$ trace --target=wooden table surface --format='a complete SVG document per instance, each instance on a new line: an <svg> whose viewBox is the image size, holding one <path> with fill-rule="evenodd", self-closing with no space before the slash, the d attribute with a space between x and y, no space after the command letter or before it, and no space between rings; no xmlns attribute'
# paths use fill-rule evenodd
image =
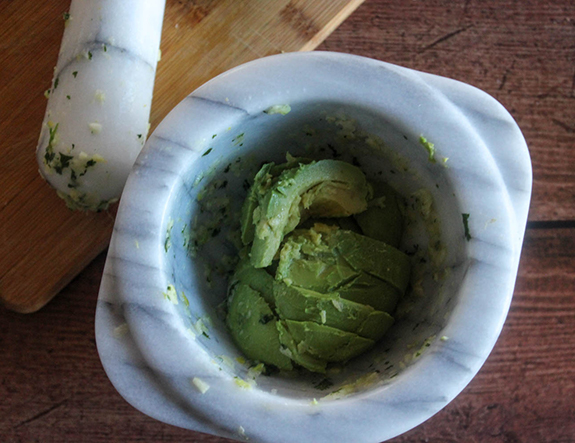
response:
<svg viewBox="0 0 575 443"><path fill-rule="evenodd" d="M525 135L533 163L533 194L515 293L507 322L490 358L468 387L447 407L422 425L392 442L575 442L575 4L570 0L368 0L323 43L320 49L358 54L461 80L480 88L497 98L514 116ZM35 315L16 314L0 308L0 442L223 442L227 440L183 430L152 420L132 408L117 394L104 373L96 352L93 327L97 293L105 259L103 253L46 307Z"/></svg>

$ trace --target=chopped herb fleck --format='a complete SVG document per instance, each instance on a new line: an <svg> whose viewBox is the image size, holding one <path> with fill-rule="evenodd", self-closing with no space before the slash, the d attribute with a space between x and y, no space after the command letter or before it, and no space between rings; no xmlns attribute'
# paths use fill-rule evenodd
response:
<svg viewBox="0 0 575 443"><path fill-rule="evenodd" d="M76 78L78 73L78 71L74 71L72 74L74 78Z"/></svg>
<svg viewBox="0 0 575 443"><path fill-rule="evenodd" d="M57 77L54 82L54 89L53 87L54 91L58 86L59 82L59 77Z"/></svg>
<svg viewBox="0 0 575 443"><path fill-rule="evenodd" d="M210 148L201 155L203 156L201 157L206 156L212 151L212 148Z"/></svg>
<svg viewBox="0 0 575 443"><path fill-rule="evenodd" d="M218 134L213 134L212 137L213 140L217 135Z"/></svg>
<svg viewBox="0 0 575 443"><path fill-rule="evenodd" d="M142 134L137 134L137 136L140 140L142 138Z"/></svg>
<svg viewBox="0 0 575 443"><path fill-rule="evenodd" d="M68 95L66 96L69 101L71 98L71 97L72 96Z"/></svg>
<svg viewBox="0 0 575 443"><path fill-rule="evenodd" d="M107 52L107 47L105 43L103 46L104 53L105 52Z"/></svg>
<svg viewBox="0 0 575 443"><path fill-rule="evenodd" d="M69 12L64 12L63 15L63 19L66 21L70 19L70 15Z"/></svg>
<svg viewBox="0 0 575 443"><path fill-rule="evenodd" d="M58 174L62 174L63 170L68 167L70 162L73 158L73 156L66 155L62 153L59 153L59 162L54 165L54 169Z"/></svg>
<svg viewBox="0 0 575 443"><path fill-rule="evenodd" d="M49 128L49 138L48 145L47 145L44 157L45 161L47 165L53 161L55 157L55 153L53 149L53 145L56 134L58 128L58 124L56 124L53 128Z"/></svg>
<svg viewBox="0 0 575 443"><path fill-rule="evenodd" d="M92 54L89 50L88 52L88 59L91 60L92 58Z"/></svg>
<svg viewBox="0 0 575 443"><path fill-rule="evenodd" d="M465 237L467 241L470 241L472 237L471 237L469 229L468 221L470 216L470 214L462 213L462 217L464 228L465 233Z"/></svg>

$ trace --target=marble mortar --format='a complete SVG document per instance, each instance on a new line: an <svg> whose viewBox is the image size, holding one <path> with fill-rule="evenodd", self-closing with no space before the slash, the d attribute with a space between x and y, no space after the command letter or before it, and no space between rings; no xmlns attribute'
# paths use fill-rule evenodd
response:
<svg viewBox="0 0 575 443"><path fill-rule="evenodd" d="M118 392L133 406L153 418L180 427L239 440L270 442L380 442L405 432L433 416L461 392L483 365L499 336L511 302L529 206L532 178L529 154L523 136L509 113L489 95L464 83L352 55L316 52L277 55L251 62L220 75L193 92L172 111L149 138L132 171L122 197L104 271L96 313L96 335L98 351L106 372ZM244 182L262 161L282 161L287 153L356 161L371 180L384 179L401 192L419 216L401 248L421 259L419 293L412 288L392 329L373 350L326 376L252 375L229 335L218 309L226 295L226 279L216 271L224 256L233 254L225 229L208 232L213 238L196 251L190 248L199 226L192 227L204 204L223 196L230 198L230 212L237 211L245 194ZM423 188L431 196L444 252L438 257L428 252L438 238L429 237L429 218L421 214L412 195ZM225 182L226 187L200 204L205 188ZM420 142L421 135L435 144L434 163ZM290 105L288 114L269 112L276 105ZM467 239L462 214L469 214L468 225L471 238Z"/></svg>

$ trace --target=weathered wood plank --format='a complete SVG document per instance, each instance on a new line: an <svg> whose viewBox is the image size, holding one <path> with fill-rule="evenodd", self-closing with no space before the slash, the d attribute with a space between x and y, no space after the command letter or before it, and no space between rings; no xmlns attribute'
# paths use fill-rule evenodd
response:
<svg viewBox="0 0 575 443"><path fill-rule="evenodd" d="M46 104L43 93L50 85L64 27L63 14L69 7L69 0L38 3L33 0L0 3L0 89L0 113L0 153L2 157L0 164L0 302L19 312L34 312L46 304L88 263L108 245L114 219L110 213L85 215L69 211L51 188L40 179L35 156L35 149ZM278 53L313 49L347 17L363 0L282 0L266 1L206 0L185 2L169 0L166 5L161 47L164 55L158 66L150 121L152 130L178 102L203 83L226 70L259 57Z"/></svg>
<svg viewBox="0 0 575 443"><path fill-rule="evenodd" d="M571 1L516 0L421 1L367 0L320 48L365 55L469 82L491 93L510 109L524 131L531 150L536 178L530 220L575 220L574 187L575 146L573 93L575 68L575 11ZM508 319L495 349L475 379L456 400L423 425L393 441L398 442L460 443L531 442L572 442L575 431L575 354L575 229L532 229L527 232L514 299ZM106 378L94 348L93 317L104 258L102 254L44 310L32 316L23 316L0 309L0 440L12 442L59 442L63 439L80 442L145 441L222 443L226 440L181 430L149 419L122 400Z"/></svg>
<svg viewBox="0 0 575 443"><path fill-rule="evenodd" d="M528 230L514 298L509 316L497 345L485 365L467 388L446 408L421 426L394 440L398 443L427 441L435 443L458 442L568 442L575 433L575 405L572 401L575 396L575 258L575 229ZM121 399L106 377L96 354L93 327L93 318L99 282L104 262L103 253L45 309L31 316L22 316L4 310L0 311L0 346L3 356L0 360L0 398L8 399L0 403L0 435L7 441L23 441L59 442L63 436L74 442L145 441L178 442L182 441L223 442L228 440L189 432L154 421L135 410Z"/></svg>
<svg viewBox="0 0 575 443"><path fill-rule="evenodd" d="M531 153L534 175L534 185L529 220L575 220L575 98L575 8L572 1L511 0L497 1L470 0L450 1L443 0L419 1L374 0L364 3L319 49L349 52L456 79L479 87L499 100L512 114L523 131Z"/></svg>

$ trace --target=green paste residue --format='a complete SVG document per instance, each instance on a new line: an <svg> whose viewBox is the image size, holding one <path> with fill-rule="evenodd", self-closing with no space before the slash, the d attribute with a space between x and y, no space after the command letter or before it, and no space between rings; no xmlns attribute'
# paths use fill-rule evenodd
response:
<svg viewBox="0 0 575 443"><path fill-rule="evenodd" d="M420 136L419 140L420 144L424 147L428 154L428 160L433 163L436 163L435 154L435 145L427 140L424 136Z"/></svg>
<svg viewBox="0 0 575 443"><path fill-rule="evenodd" d="M43 174L47 175L54 174L67 177L68 182L67 186L68 192L58 190L57 195L64 200L69 209L73 210L92 211L98 212L106 209L112 204L118 201L118 197L108 200L102 200L97 193L82 191L84 177L87 173L95 168L98 164L105 163L106 159L97 154L89 155L84 152L73 144L62 151L55 148L58 143L58 132L59 124L49 121L47 125L49 133L49 140L43 158Z"/></svg>

